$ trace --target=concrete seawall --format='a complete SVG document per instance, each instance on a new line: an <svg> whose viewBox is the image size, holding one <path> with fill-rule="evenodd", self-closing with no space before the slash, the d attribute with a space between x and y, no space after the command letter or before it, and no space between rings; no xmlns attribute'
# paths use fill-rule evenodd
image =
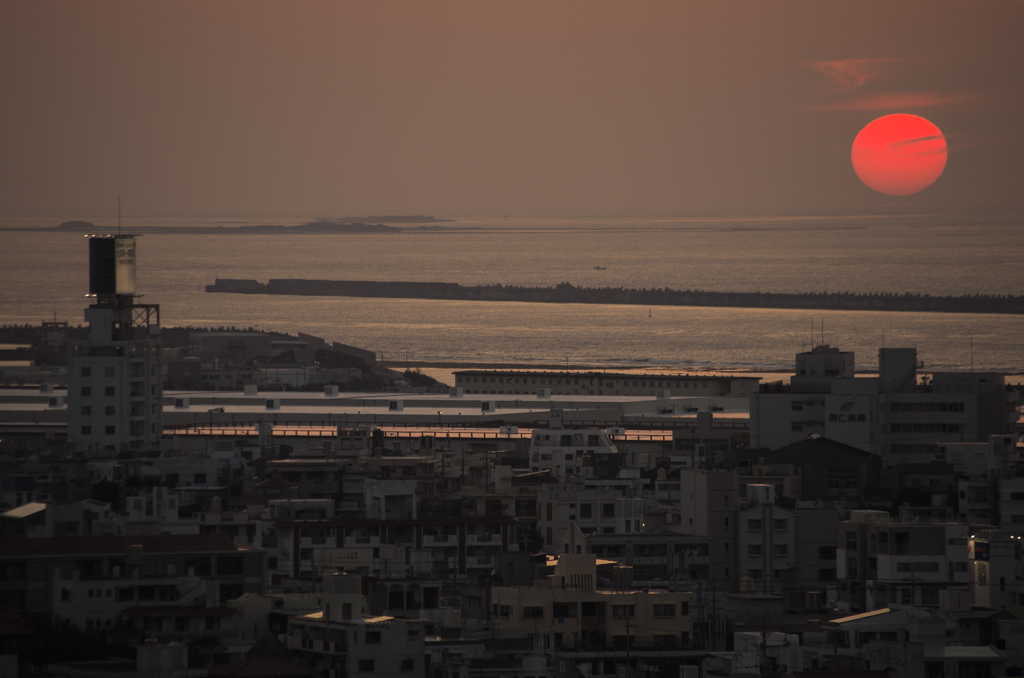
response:
<svg viewBox="0 0 1024 678"><path fill-rule="evenodd" d="M218 279L214 284L205 286L208 293L263 294L307 296L335 296L552 303L620 304L655 306L695 306L837 310L852 310L1014 314L1024 313L1024 297L980 295L949 297L914 294L809 293L801 294L725 292L709 292L693 290L605 288L583 288L564 283L553 287L485 286L463 286L456 283L271 279L265 284L254 280Z"/></svg>

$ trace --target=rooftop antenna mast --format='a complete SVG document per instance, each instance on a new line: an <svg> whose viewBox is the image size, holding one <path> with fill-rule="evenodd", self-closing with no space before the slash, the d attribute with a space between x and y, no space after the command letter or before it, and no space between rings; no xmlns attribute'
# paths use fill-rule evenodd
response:
<svg viewBox="0 0 1024 678"><path fill-rule="evenodd" d="M121 198L118 194L118 235L121 235Z"/></svg>

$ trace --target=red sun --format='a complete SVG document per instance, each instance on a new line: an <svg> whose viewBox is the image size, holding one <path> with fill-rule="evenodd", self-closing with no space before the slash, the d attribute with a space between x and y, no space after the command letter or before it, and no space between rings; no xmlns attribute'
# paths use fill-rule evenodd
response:
<svg viewBox="0 0 1024 678"><path fill-rule="evenodd" d="M865 185L879 192L895 196L904 196L914 194L926 188L936 181L945 168L947 157L946 141L938 127L922 117L906 114L892 114L876 119L863 128L857 136L852 146L851 159L856 174Z"/></svg>

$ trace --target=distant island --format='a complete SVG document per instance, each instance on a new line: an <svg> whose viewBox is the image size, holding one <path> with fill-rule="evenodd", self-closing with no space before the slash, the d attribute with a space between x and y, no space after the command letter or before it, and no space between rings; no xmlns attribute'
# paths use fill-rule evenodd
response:
<svg viewBox="0 0 1024 678"><path fill-rule="evenodd" d="M348 217L340 221L347 222L356 222L399 223L422 224L431 223L454 223L455 220L447 219L439 219L432 216L415 215L401 216L389 215L386 216Z"/></svg>
<svg viewBox="0 0 1024 678"><path fill-rule="evenodd" d="M331 220L323 219L296 225L265 224L234 226L127 226L122 229L125 233L140 234L215 234L219 235L288 234L358 234L397 233L425 228L442 229L441 224L455 223L454 220L439 219L432 216L410 215L406 216L372 216ZM108 226L98 226L88 221L73 220L64 222L54 228L11 228L6 230L52 231L87 234L110 233L115 230ZM390 223L411 225L407 228L386 225Z"/></svg>
<svg viewBox="0 0 1024 678"><path fill-rule="evenodd" d="M703 306L718 307L931 312L1008 314L1024 314L1024 296L989 295L937 296L914 294L828 292L814 293L711 292L696 290L604 288L577 287L566 282L549 288L496 285L480 286L463 286L458 283L349 281L293 279L271 279L265 284L255 280L219 279L206 287L206 293L218 293L399 298L552 303L618 304L652 306Z"/></svg>
<svg viewBox="0 0 1024 678"><path fill-rule="evenodd" d="M222 226L135 226L123 230L127 232L142 234L215 234L219 235L258 234L342 234L365 233L399 233L402 229L381 223L373 224L358 222L313 221L297 225L276 225ZM64 232L87 233L110 232L109 228L98 227L88 222L73 221L61 223L56 230Z"/></svg>

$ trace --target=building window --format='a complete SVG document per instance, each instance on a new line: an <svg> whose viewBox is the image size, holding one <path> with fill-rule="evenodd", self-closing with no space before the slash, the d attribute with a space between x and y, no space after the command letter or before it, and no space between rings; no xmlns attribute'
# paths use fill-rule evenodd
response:
<svg viewBox="0 0 1024 678"><path fill-rule="evenodd" d="M359 659L358 662L358 672L374 672L374 660L370 659Z"/></svg>
<svg viewBox="0 0 1024 678"><path fill-rule="evenodd" d="M91 415L91 406L82 406L81 409L81 415L87 416Z"/></svg>
<svg viewBox="0 0 1024 678"><path fill-rule="evenodd" d="M762 529L762 520L758 519L748 519L748 530L754 531L758 531Z"/></svg>
<svg viewBox="0 0 1024 678"><path fill-rule="evenodd" d="M602 505L602 514L604 518L615 518L615 505L607 503Z"/></svg>
<svg viewBox="0 0 1024 678"><path fill-rule="evenodd" d="M84 435L91 435L91 426L89 425L83 425L81 428L81 433Z"/></svg>
<svg viewBox="0 0 1024 678"><path fill-rule="evenodd" d="M81 370L81 376L84 377L90 377L91 375L91 367L82 367Z"/></svg>
<svg viewBox="0 0 1024 678"><path fill-rule="evenodd" d="M762 545L758 544L752 544L748 546L748 556L758 556L762 555Z"/></svg>
<svg viewBox="0 0 1024 678"><path fill-rule="evenodd" d="M580 518L592 518L592 504L580 504Z"/></svg>
<svg viewBox="0 0 1024 678"><path fill-rule="evenodd" d="M522 614L523 618L543 618L543 606L524 606L522 610Z"/></svg>
<svg viewBox="0 0 1024 678"><path fill-rule="evenodd" d="M818 546L818 560L835 560L836 554L836 547L832 546Z"/></svg>
<svg viewBox="0 0 1024 678"><path fill-rule="evenodd" d="M365 637L365 644L381 644L381 632L377 631L367 631Z"/></svg>
<svg viewBox="0 0 1024 678"><path fill-rule="evenodd" d="M116 412L115 407L113 406L106 406L105 409L105 415L108 416L114 416Z"/></svg>
<svg viewBox="0 0 1024 678"><path fill-rule="evenodd" d="M401 671L406 672L411 672L415 670L415 660L411 659L403 659L401 663Z"/></svg>
<svg viewBox="0 0 1024 678"><path fill-rule="evenodd" d="M113 386L109 386L105 387L105 396L110 397L114 396L115 394L115 387Z"/></svg>
<svg viewBox="0 0 1024 678"><path fill-rule="evenodd" d="M112 378L115 377L115 367L110 366L112 367L106 367L104 371L105 372L104 376L108 378Z"/></svg>
<svg viewBox="0 0 1024 678"><path fill-rule="evenodd" d="M676 608L675 604L657 604L653 606L653 614L657 617L668 617L675 616Z"/></svg>
<svg viewBox="0 0 1024 678"><path fill-rule="evenodd" d="M937 573L939 570L939 563L935 562L897 562L897 573Z"/></svg>
<svg viewBox="0 0 1024 678"><path fill-rule="evenodd" d="M784 556L788 555L788 545L783 544L779 545L773 545L773 556Z"/></svg>
<svg viewBox="0 0 1024 678"><path fill-rule="evenodd" d="M759 569L748 569L748 577L753 580L759 580L763 579L763 570Z"/></svg>
<svg viewBox="0 0 1024 678"><path fill-rule="evenodd" d="M112 425L109 425L105 427L105 431L106 435L114 435L116 430L116 427Z"/></svg>
<svg viewBox="0 0 1024 678"><path fill-rule="evenodd" d="M83 397L87 397L91 396L91 387L87 386L83 386L82 388L81 386L81 394Z"/></svg>
<svg viewBox="0 0 1024 678"><path fill-rule="evenodd" d="M788 530L788 519L773 519L773 529L778 530Z"/></svg>
<svg viewBox="0 0 1024 678"><path fill-rule="evenodd" d="M857 531L847 531L846 536L846 546L847 550L857 550Z"/></svg>
<svg viewBox="0 0 1024 678"><path fill-rule="evenodd" d="M612 608L613 618L620 619L630 618L634 617L635 607L634 605L613 605Z"/></svg>

